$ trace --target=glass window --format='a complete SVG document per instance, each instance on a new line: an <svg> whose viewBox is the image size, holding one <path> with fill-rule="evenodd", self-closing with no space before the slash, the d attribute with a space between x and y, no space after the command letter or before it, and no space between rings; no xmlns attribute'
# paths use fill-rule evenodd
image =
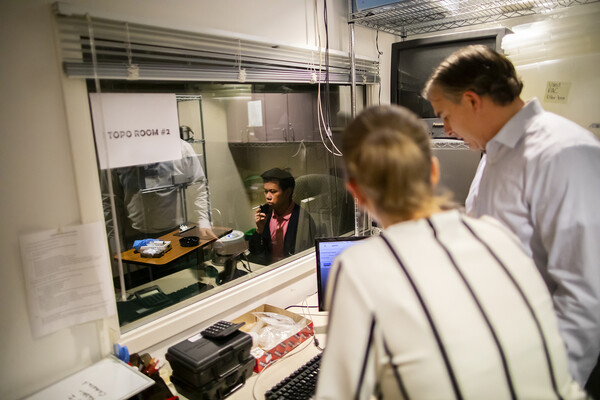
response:
<svg viewBox="0 0 600 400"><path fill-rule="evenodd" d="M315 237L342 235L354 231L354 202L345 189L338 147L341 132L350 119L350 87L331 85L326 93L314 85L229 84L101 81L101 92L158 93L176 93L182 156L177 160L100 171L106 225L113 264L113 273L120 324L124 332L160 316L261 274L313 250ZM364 105L364 89L357 87L357 108ZM119 254L122 261L123 277L119 273ZM162 241L154 244L145 239Z"/></svg>

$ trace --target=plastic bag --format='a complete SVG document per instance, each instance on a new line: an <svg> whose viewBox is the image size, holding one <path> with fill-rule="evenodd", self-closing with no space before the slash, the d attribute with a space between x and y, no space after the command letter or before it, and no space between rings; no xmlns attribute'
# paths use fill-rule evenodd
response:
<svg viewBox="0 0 600 400"><path fill-rule="evenodd" d="M287 316L271 312L253 312L253 314L258 320L249 333L254 337L258 346L265 350L269 350L289 337L294 335L307 325L306 319L302 318L300 321L296 322L291 318Z"/></svg>

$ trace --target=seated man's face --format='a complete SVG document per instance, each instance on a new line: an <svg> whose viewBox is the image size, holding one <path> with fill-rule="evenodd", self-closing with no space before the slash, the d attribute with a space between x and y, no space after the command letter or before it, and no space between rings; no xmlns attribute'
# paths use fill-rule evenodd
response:
<svg viewBox="0 0 600 400"><path fill-rule="evenodd" d="M291 189L282 190L277 182L265 182L263 186L266 201L271 207L277 211L283 211L289 206L290 202L290 193Z"/></svg>

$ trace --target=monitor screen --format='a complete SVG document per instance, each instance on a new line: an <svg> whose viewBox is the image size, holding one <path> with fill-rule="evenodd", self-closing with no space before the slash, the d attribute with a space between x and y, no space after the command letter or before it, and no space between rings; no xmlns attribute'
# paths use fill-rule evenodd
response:
<svg viewBox="0 0 600 400"><path fill-rule="evenodd" d="M343 250L355 244L360 240L366 238L366 236L356 237L358 236L351 236L347 237L317 238L315 242L315 249L317 276L318 298L319 311L325 311L325 292L330 271L336 257Z"/></svg>

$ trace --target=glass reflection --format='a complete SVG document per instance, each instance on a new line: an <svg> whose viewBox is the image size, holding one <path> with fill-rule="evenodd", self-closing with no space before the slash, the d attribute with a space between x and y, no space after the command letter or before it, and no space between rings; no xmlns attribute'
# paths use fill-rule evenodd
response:
<svg viewBox="0 0 600 400"><path fill-rule="evenodd" d="M264 273L312 250L315 237L341 235L354 230L354 202L345 190L341 172L341 159L331 152L349 118L350 91L347 87L330 86L329 101L321 100L329 108L330 134L324 134L324 127L319 124L317 87L310 85L263 85L151 83L102 82L103 92L149 92L194 93L177 96L183 158L173 161L100 172L107 229L114 264L115 290L120 291L116 260L121 257L125 272L126 300L117 302L122 330L127 331L172 311ZM132 247L137 239L170 239L172 248L159 257L141 259ZM199 243L186 248L180 246L179 239L188 236L199 236ZM108 178L112 180L115 215L109 207ZM275 168L288 175L267 176ZM364 103L363 91L359 90L358 106ZM293 186L283 181L292 176ZM121 246L121 255L116 249L117 240ZM261 213L259 206L269 204Z"/></svg>
<svg viewBox="0 0 600 400"><path fill-rule="evenodd" d="M295 178L287 171L280 168L273 168L261 174L266 203L256 208L255 217L256 228L249 239L250 253L253 261L268 264L293 255L314 245L316 230L315 223L309 212L294 201L293 196L295 185Z"/></svg>
<svg viewBox="0 0 600 400"><path fill-rule="evenodd" d="M182 159L130 167L116 168L111 171L112 186L121 239L125 249L132 248L135 241L163 236L181 225L190 221L199 228L199 235L205 237L214 236L209 217L208 195L204 171L192 146L188 142L181 140ZM108 184L103 184L103 205L109 240L115 237L114 223L108 196ZM189 209L189 216L187 203L191 203ZM107 175L103 174L105 180Z"/></svg>

